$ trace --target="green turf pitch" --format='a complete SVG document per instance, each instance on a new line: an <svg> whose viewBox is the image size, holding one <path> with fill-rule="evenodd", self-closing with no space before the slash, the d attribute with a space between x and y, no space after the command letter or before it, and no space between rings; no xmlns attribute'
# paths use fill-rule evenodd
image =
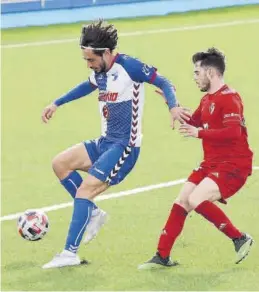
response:
<svg viewBox="0 0 259 292"><path fill-rule="evenodd" d="M2 222L2 290L48 291L121 290L259 290L259 251L256 243L251 255L240 265L234 265L235 256L231 242L196 214L188 219L185 230L176 245L172 256L182 264L170 270L153 272L136 270L138 265L153 255L161 228L181 186L176 186L122 198L104 201L98 204L110 214L110 220L96 240L86 247L82 245L79 255L93 262L88 266L48 271L41 270L41 265L48 261L63 248L72 210L68 208L48 213L52 228L45 239L38 242L26 242L17 235L15 220ZM22 211L29 208L48 206L70 201L69 197L58 183L51 169L51 159L55 154L71 145L100 134L100 124L96 94L64 106L47 126L40 119L42 109L52 100L87 78L88 72L76 41L68 43L3 49L2 88L2 216ZM226 82L238 90L243 97L250 144L255 153L254 165L259 165L257 154L259 146L258 114L259 23L240 25L143 35L120 38L119 50L140 58L144 61L157 67L161 73L169 77L177 87L177 94L181 103L194 109L201 96L192 79L191 55L195 52L215 45L227 54ZM182 138L177 132L170 129L168 111L160 97L155 94L153 86L147 86L143 128L144 139L141 155L136 167L126 181L110 190L115 192L186 177L202 158L200 141ZM165 17L115 21L120 32L127 32L207 24L259 18L259 6L220 10L208 12L173 15ZM259 171L255 171L243 190L224 209L241 229L250 233L259 242L258 182ZM8 30L2 32L2 45L71 38L78 38L81 24Z"/></svg>

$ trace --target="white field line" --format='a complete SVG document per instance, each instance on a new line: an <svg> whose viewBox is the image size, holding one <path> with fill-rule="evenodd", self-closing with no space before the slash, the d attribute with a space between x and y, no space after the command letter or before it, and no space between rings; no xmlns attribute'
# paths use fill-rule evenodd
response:
<svg viewBox="0 0 259 292"><path fill-rule="evenodd" d="M136 194L153 190L158 189L174 186L184 183L187 179L178 179L180 180L176 180L158 184L150 185L120 192L103 195L100 196L95 199L95 202L100 201L117 198ZM69 207L73 205L73 202L67 202L69 203L64 203L41 208L35 208L37 209L45 212L58 210L61 209ZM22 216L23 212L19 212L19 213L8 215L1 217L0 216L0 221L7 221L12 220L18 218L21 214ZM254 166L253 169L255 170L259 170L259 166ZM29 208L32 209L34 208Z"/></svg>
<svg viewBox="0 0 259 292"><path fill-rule="evenodd" d="M130 32L121 33L120 32L119 37L121 37L140 36L152 34L157 34L175 32L184 31L188 31L204 29L213 28L232 26L242 25L246 24L250 24L259 23L259 18L254 19L238 20L237 20L229 22L225 22L205 24L200 25L188 26L175 27L169 28L150 30L145 30ZM4 49L19 48L23 47L36 46L41 46L57 44L61 44L79 41L79 39L77 38L73 38L71 39L51 40L38 42L20 43L16 44L2 45L1 48Z"/></svg>
<svg viewBox="0 0 259 292"><path fill-rule="evenodd" d="M146 186L129 190L116 193L106 194L107 195L102 195L96 198L95 201L100 201L117 198L121 197L128 196L144 192L153 190L158 189L169 187L184 183L186 179L178 179L180 180L171 181L164 183ZM45 212L58 210L61 209L69 207L73 205L73 202L71 202L67 203L59 204L47 207L39 208L35 208L37 209ZM9 215L1 217L0 216L0 221L5 221L12 220L18 218L21 214L22 216L23 212L19 212L19 213ZM29 208L32 209L34 208Z"/></svg>

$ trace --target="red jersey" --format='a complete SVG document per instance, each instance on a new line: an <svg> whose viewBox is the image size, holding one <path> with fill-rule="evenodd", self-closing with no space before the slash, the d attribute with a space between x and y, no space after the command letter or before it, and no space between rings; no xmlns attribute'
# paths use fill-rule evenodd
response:
<svg viewBox="0 0 259 292"><path fill-rule="evenodd" d="M189 123L194 126L203 128L199 132L199 137L202 141L204 154L204 160L201 165L204 167L215 167L224 170L228 170L236 168L247 171L250 176L252 169L252 161L253 153L249 147L247 137L247 131L243 114L243 104L240 95L225 84L223 87L213 94L207 94L202 98L199 106L193 114Z"/></svg>

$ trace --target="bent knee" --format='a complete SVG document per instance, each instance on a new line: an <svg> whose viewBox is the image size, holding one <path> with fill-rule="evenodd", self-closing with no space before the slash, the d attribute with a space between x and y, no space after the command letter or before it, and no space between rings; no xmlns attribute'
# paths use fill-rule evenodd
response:
<svg viewBox="0 0 259 292"><path fill-rule="evenodd" d="M57 176L61 179L65 178L69 173L69 168L64 156L61 154L59 154L55 156L52 161L52 166L53 170Z"/></svg>
<svg viewBox="0 0 259 292"><path fill-rule="evenodd" d="M93 186L90 184L83 184L85 185L81 185L78 189L76 195L77 198L83 198L90 199L90 200L94 198L98 193L98 188L94 186Z"/></svg>
<svg viewBox="0 0 259 292"><path fill-rule="evenodd" d="M189 205L192 209L193 211L202 201L202 200L199 196L195 195L190 195L188 199L188 203Z"/></svg>
<svg viewBox="0 0 259 292"><path fill-rule="evenodd" d="M90 200L92 199L103 192L108 189L109 185L108 187L107 183L101 181L90 175L87 178L81 185L78 189L76 195L77 198L86 198Z"/></svg>
<svg viewBox="0 0 259 292"><path fill-rule="evenodd" d="M178 197L178 198L173 202L179 205L184 208L187 212L190 212L192 210L190 206L189 205L188 200L184 200L184 199Z"/></svg>

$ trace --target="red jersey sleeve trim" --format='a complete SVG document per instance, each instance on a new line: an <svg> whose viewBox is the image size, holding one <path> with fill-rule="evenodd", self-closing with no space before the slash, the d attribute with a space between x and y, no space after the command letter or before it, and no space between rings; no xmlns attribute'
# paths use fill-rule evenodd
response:
<svg viewBox="0 0 259 292"><path fill-rule="evenodd" d="M149 83L153 83L157 75L157 74L156 70L152 75L150 80Z"/></svg>

